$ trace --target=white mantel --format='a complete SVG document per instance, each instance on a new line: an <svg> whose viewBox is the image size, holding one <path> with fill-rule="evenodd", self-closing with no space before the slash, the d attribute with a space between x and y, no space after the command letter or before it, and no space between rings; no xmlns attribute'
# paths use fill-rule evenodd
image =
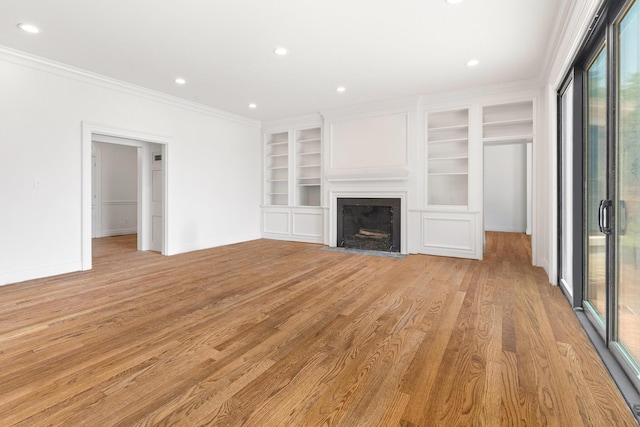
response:
<svg viewBox="0 0 640 427"><path fill-rule="evenodd" d="M323 112L324 122L323 162L325 175L323 182L324 205L328 208L325 217L325 244L335 248L337 241L337 198L397 198L401 200L401 254L411 252L409 241L409 207L418 203L414 199L417 194L417 183L411 172L420 168L418 151L417 118L418 98L414 97L390 104L369 105L365 108L355 107L342 111Z"/></svg>

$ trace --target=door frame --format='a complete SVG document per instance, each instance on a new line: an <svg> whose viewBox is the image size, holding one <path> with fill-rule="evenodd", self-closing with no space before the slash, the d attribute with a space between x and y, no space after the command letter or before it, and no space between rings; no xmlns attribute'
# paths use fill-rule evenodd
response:
<svg viewBox="0 0 640 427"><path fill-rule="evenodd" d="M151 178L150 173L151 165L149 161L151 151L149 143L157 144L162 147L163 165L163 228L162 254L167 256L169 247L168 194L168 165L170 138L83 121L82 126L82 150L81 223L81 253L82 270L90 270L92 266L92 215L91 211L92 193L92 141L97 134L106 138L122 138L118 140L113 140L109 142L138 147L138 152L138 250L149 250L150 242L150 222Z"/></svg>

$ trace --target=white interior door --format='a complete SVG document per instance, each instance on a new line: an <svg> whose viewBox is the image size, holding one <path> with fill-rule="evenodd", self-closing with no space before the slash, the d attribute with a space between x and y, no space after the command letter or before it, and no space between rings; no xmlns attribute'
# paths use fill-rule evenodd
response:
<svg viewBox="0 0 640 427"><path fill-rule="evenodd" d="M163 156L161 151L152 151L151 174L151 188L152 186L151 197L151 250L155 251L162 252L163 226L163 221L162 217L163 209Z"/></svg>

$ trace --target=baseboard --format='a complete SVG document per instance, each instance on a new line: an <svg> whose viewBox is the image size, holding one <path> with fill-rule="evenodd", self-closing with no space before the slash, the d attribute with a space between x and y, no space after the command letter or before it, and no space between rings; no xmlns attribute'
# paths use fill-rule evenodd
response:
<svg viewBox="0 0 640 427"><path fill-rule="evenodd" d="M491 225L486 225L485 227L485 231L503 232L524 233L525 233L526 230L522 227L518 226L511 226Z"/></svg>
<svg viewBox="0 0 640 427"><path fill-rule="evenodd" d="M104 230L102 232L102 236L100 237L111 237L121 235L125 235L136 234L138 229L134 228L126 228L128 229L124 229Z"/></svg>
<svg viewBox="0 0 640 427"><path fill-rule="evenodd" d="M38 279L82 270L82 265L81 261L52 265L42 266L20 270L5 272L0 273L0 286L18 283L30 280Z"/></svg>

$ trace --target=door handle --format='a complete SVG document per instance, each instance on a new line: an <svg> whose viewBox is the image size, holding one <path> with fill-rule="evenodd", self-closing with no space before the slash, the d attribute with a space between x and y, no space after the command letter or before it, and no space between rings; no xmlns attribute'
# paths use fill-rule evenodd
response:
<svg viewBox="0 0 640 427"><path fill-rule="evenodd" d="M598 218L599 228L600 232L609 235L613 233L610 226L610 209L612 205L612 200L601 200L599 207L599 214Z"/></svg>

